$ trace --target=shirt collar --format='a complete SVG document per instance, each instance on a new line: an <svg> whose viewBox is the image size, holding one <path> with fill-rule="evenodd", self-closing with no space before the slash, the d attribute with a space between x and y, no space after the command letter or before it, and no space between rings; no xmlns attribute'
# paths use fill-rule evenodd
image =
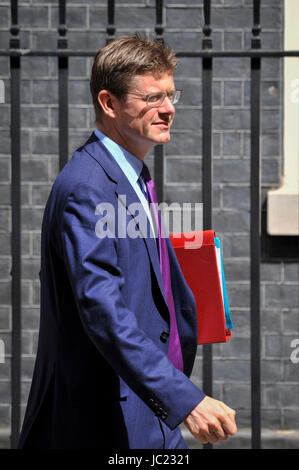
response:
<svg viewBox="0 0 299 470"><path fill-rule="evenodd" d="M93 130L98 138L102 143L110 152L120 166L126 174L129 180L130 180L134 183L136 183L140 176L143 166L143 162L136 157L107 136L98 129Z"/></svg>

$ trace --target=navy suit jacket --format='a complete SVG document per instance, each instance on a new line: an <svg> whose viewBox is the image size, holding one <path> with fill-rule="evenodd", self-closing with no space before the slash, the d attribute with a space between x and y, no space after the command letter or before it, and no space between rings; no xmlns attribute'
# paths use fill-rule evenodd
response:
<svg viewBox="0 0 299 470"><path fill-rule="evenodd" d="M32 383L19 444L19 448L129 448L133 446L141 448L146 447L146 437L159 428L159 419L172 431L205 396L189 379L195 359L197 344L196 308L194 298L184 279L169 239L168 244L173 294L184 363L184 372L177 370L167 357L169 324L169 311L165 300L155 238L141 237L140 228L132 213L127 209L132 203L140 201L118 164L93 133L87 143L76 152L57 177L46 205L42 228L41 259L41 308L39 341ZM115 211L115 236L99 237L96 228L99 217L97 206L104 202ZM124 219L118 218L119 210L125 211L125 223L136 224L136 238L120 236L118 229L124 230Z"/></svg>

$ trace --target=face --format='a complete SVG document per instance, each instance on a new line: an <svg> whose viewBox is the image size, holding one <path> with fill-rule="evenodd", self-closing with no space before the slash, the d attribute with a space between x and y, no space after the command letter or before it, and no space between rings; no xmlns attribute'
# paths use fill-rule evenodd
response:
<svg viewBox="0 0 299 470"><path fill-rule="evenodd" d="M133 78L129 91L137 94L136 95L128 93L124 101L117 100L115 107L114 129L117 135L117 142L140 159L143 159L154 145L167 143L170 139L170 128L172 124L175 112L174 106L167 96L159 107L153 108L147 105L146 98L139 96L140 94L145 95L158 92L169 92L175 90L174 83L172 74L165 74L158 78L150 74L144 74Z"/></svg>

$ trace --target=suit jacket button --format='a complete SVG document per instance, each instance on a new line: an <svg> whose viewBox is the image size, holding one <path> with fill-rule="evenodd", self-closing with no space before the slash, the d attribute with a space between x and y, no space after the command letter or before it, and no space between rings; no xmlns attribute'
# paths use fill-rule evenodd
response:
<svg viewBox="0 0 299 470"><path fill-rule="evenodd" d="M169 336L169 333L165 331L163 331L160 336L160 338L161 342L166 343Z"/></svg>
<svg viewBox="0 0 299 470"><path fill-rule="evenodd" d="M166 420L167 416L168 418L168 413L167 412L163 412L161 415L161 419L164 420Z"/></svg>

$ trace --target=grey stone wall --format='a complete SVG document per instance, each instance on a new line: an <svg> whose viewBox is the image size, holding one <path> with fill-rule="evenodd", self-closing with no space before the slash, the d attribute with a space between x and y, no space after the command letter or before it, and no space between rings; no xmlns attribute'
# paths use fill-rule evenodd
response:
<svg viewBox="0 0 299 470"><path fill-rule="evenodd" d="M228 293L235 330L229 343L213 346L214 396L224 401L237 410L237 421L243 437L234 446L248 446L248 430L250 426L250 257L249 253L250 181L250 59L215 59L213 67L213 150L214 154L213 225L222 242ZM58 114L57 59L44 57L34 58L22 58L21 113L22 129L22 401L24 410L30 386L37 343L39 319L39 279L40 229L44 206L53 181L58 172ZM262 264L261 304L262 408L262 426L269 437L267 446L277 446L275 431L298 431L299 413L299 365L291 362L291 341L299 336L298 264L273 263ZM201 202L201 101L201 59L181 59L176 76L177 87L183 90L182 101L178 104L172 139L165 151L166 166L165 179L166 202ZM0 121L0 336L5 345L5 363L0 365L0 444L7 448L11 411L10 401L11 319L10 293L11 283L10 233L11 229L10 194L10 80L9 59L0 57L0 77L5 83L5 104L1 104ZM262 67L262 182L264 199L268 188L279 186L282 166L282 119L283 65L281 59L264 59ZM212 4L213 48L223 50L250 49L252 18L252 0L213 0ZM94 116L89 93L90 58L70 58L69 63L69 154L86 139L93 128ZM80 1L68 1L67 18L69 48L96 50L104 45L107 13L105 1ZM165 4L165 39L176 51L200 49L202 36L202 0L167 0ZM57 1L20 1L21 48L56 49L58 16ZM153 35L155 20L154 0L118 1L116 11L117 36L138 30ZM283 0L263 0L261 9L262 39L263 48L277 49L282 47L283 21ZM0 49L8 48L10 20L9 2L0 1ZM201 386L202 351L200 346L193 374L193 381ZM292 445L299 447L299 441L293 438Z"/></svg>

